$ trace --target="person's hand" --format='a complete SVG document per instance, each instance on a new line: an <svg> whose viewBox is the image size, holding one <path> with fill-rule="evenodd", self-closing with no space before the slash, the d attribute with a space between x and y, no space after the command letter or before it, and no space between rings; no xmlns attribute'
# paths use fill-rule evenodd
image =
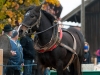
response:
<svg viewBox="0 0 100 75"><path fill-rule="evenodd" d="M24 66L24 63L22 63L21 66Z"/></svg>
<svg viewBox="0 0 100 75"><path fill-rule="evenodd" d="M86 61L86 59L83 60Z"/></svg>
<svg viewBox="0 0 100 75"><path fill-rule="evenodd" d="M11 51L12 56L15 56L16 55L16 51L11 50L10 53Z"/></svg>

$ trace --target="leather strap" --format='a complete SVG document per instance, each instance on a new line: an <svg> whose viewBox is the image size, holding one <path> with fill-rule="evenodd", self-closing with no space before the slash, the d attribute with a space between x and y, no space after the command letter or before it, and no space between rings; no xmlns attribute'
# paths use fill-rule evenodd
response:
<svg viewBox="0 0 100 75"><path fill-rule="evenodd" d="M61 46L65 48L71 52L73 53L71 59L70 60L63 70L65 70L73 61L75 55L77 55L76 51L76 47L77 43L76 45L76 40L74 36L73 37L72 33L66 30L66 32L70 34L72 37L74 41L73 48L72 48L68 46L63 43L60 43L60 47Z"/></svg>

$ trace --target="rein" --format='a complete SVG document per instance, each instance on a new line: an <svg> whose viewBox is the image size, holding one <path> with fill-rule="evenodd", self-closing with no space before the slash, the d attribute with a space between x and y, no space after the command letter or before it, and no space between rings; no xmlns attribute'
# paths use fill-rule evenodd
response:
<svg viewBox="0 0 100 75"><path fill-rule="evenodd" d="M33 34L37 35L47 31L52 28L56 26L56 25L60 25L58 24L54 24L54 25L42 31L35 33ZM62 24L62 25L71 26L73 25Z"/></svg>
<svg viewBox="0 0 100 75"><path fill-rule="evenodd" d="M40 32L35 33L35 35L37 35L47 31L52 28L56 26L56 25L60 25L58 24L54 24L54 25Z"/></svg>

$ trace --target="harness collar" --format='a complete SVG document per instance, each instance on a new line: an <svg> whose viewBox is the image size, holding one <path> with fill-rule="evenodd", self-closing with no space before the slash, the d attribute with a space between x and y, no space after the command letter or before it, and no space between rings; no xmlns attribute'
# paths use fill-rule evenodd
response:
<svg viewBox="0 0 100 75"><path fill-rule="evenodd" d="M58 45L58 43L55 43L52 47L47 50L42 49L37 51L40 53L43 53L49 51L53 51ZM61 40L63 35L62 29L60 29L59 38L59 40Z"/></svg>

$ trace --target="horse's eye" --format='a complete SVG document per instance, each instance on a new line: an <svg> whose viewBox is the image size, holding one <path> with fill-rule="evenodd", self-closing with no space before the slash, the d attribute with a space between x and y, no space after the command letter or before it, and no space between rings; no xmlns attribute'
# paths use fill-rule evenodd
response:
<svg viewBox="0 0 100 75"><path fill-rule="evenodd" d="M34 18L36 16L32 15L31 14L31 18Z"/></svg>

